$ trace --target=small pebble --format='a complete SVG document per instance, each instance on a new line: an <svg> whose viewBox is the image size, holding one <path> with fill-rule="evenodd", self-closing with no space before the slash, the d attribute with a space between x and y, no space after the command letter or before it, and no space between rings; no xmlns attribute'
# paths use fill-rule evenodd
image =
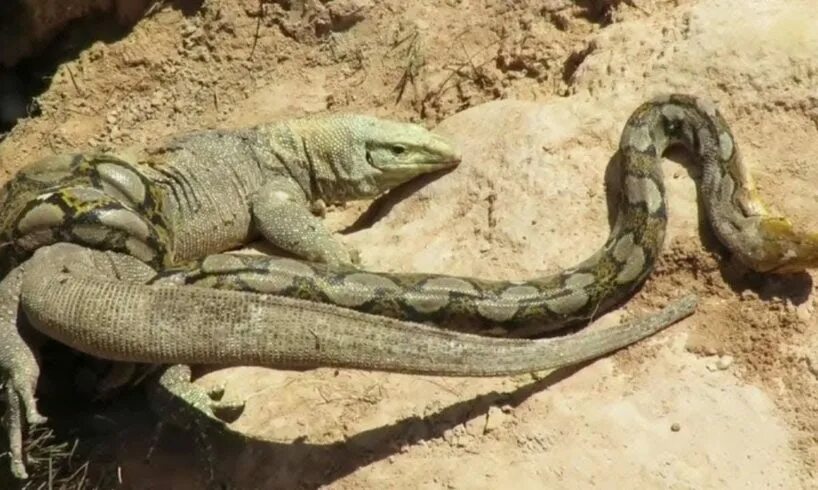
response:
<svg viewBox="0 0 818 490"><path fill-rule="evenodd" d="M734 361L734 357L727 355L720 357L716 363L716 368L720 370L726 370L731 366Z"/></svg>

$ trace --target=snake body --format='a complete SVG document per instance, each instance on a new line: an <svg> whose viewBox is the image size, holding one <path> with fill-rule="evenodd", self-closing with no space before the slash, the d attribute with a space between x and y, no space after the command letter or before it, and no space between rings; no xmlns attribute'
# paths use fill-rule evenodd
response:
<svg viewBox="0 0 818 490"><path fill-rule="evenodd" d="M211 362L230 349L232 362L257 362L267 365L328 365L470 375L524 372L594 358L638 340L693 312L694 299L683 299L651 317L613 330L577 334L550 342L481 338L384 318L437 323L473 323L482 333L520 337L536 336L594 317L627 298L650 274L664 243L667 214L660 158L671 145L682 144L704 168L699 191L717 238L744 263L757 271L790 272L818 265L818 235L797 233L787 219L770 215L760 202L727 124L712 104L687 95L670 95L644 103L631 115L621 135L622 181L616 221L604 246L586 260L555 275L514 282L425 274L386 274L351 267L352 255L309 213L311 204L373 197L421 174L455 166L460 156L445 140L419 127L359 116L306 119L236 131L208 131L183 138L135 157L93 154L50 157L25 168L0 190L0 374L9 402L4 424L9 433L12 471L23 477L22 421L40 422L33 395L39 373L34 346L22 335L20 310L41 333L91 355L132 362ZM152 288L78 270L66 275L58 259L67 244L88 256L127 259L120 273L148 264L158 271ZM220 253L259 237L309 261ZM208 401L184 378L171 391L199 411L207 413ZM215 288L290 296L310 301L219 291ZM211 289L161 287L167 283ZM217 332L226 332L230 339L223 346ZM343 311L319 302L365 312ZM313 332L313 322L329 331ZM115 387L132 378L127 372Z"/></svg>
<svg viewBox="0 0 818 490"><path fill-rule="evenodd" d="M770 216L761 203L728 125L712 103L687 95L669 95L646 102L633 113L624 128L619 145L622 165L620 196L615 224L601 249L577 265L556 274L516 282L483 280L445 275L380 273L304 262L286 258L239 254L214 254L186 268L166 270L156 280L211 288L239 290L297 297L396 318L430 323L465 324L484 333L526 337L541 334L592 318L627 298L648 277L662 249L667 221L667 207L660 160L665 151L673 145L683 145L704 170L699 184L702 200L715 233L725 246L750 268L760 271L791 272L818 264L818 234L797 234L787 219Z"/></svg>
<svg viewBox="0 0 818 490"><path fill-rule="evenodd" d="M42 246L62 240L133 255L160 271L155 281L284 295L407 320L462 325L489 334L533 336L585 321L614 307L635 291L650 273L662 249L667 221L667 208L660 159L669 146L683 145L704 170L699 185L704 209L717 236L732 253L754 270L780 272L800 270L818 264L818 234L797 234L787 219L770 215L760 201L727 123L712 103L687 95L669 95L650 100L636 109L623 128L619 146L622 171L616 221L603 247L584 261L557 274L511 282L428 274L390 274L285 258L206 253L230 249L228 241L197 230L202 223L169 217L168 202L194 202L187 207L203 207L202 199L218 200L216 195L206 196L210 189L196 189L194 178L210 169L195 156L236 159L236 164L259 156L249 134L190 137L149 153L146 164L110 155L57 156L24 169L0 191L0 246L3 257L23 257ZM246 223L225 220L225 227L247 227ZM194 244L194 236L212 242L205 247ZM249 182L256 175L249 169L243 179ZM286 136L284 148L296 147ZM315 176L307 176L307 185L314 185ZM298 153L281 161L297 161ZM183 254L177 242L186 242ZM155 165L157 159L169 162Z"/></svg>

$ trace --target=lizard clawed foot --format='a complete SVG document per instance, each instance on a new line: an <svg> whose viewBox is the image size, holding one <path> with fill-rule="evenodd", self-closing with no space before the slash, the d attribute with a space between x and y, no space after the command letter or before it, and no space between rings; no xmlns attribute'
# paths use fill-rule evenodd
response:
<svg viewBox="0 0 818 490"><path fill-rule="evenodd" d="M210 442L209 436L212 430L226 430L226 424L238 418L244 410L244 402L226 402L221 400L224 394L224 387L220 386L207 390L192 383L190 367L185 365L174 365L168 367L156 378L148 384L148 394L153 411L161 418L145 461L149 460L165 426L171 424L192 433L196 440L200 455L205 458L210 483L215 481L215 465L214 450Z"/></svg>
<svg viewBox="0 0 818 490"><path fill-rule="evenodd" d="M7 404L6 411L2 420L2 424L7 433L9 444L10 467L13 477L20 479L27 479L28 477L24 460L23 441L23 432L25 424L34 425L45 423L48 419L40 414L36 407L33 385L19 376L13 376L5 381L4 392Z"/></svg>
<svg viewBox="0 0 818 490"><path fill-rule="evenodd" d="M303 259L313 262L323 263L333 267L346 268L353 268L358 269L361 263L360 253L357 248L344 244L337 240L333 239L327 242L325 247L319 252L304 254L300 254Z"/></svg>
<svg viewBox="0 0 818 490"><path fill-rule="evenodd" d="M201 420L202 416L217 423L227 423L231 422L240 416L244 408L244 402L223 401L224 387L220 386L207 390L192 383L190 367L185 365L174 365L168 367L154 380L149 384L148 391L151 405L154 411L165 421L182 428L186 428L193 422Z"/></svg>
<svg viewBox="0 0 818 490"><path fill-rule="evenodd" d="M35 336L19 318L19 297L23 274L23 267L17 267L0 282L0 355L0 384L2 384L7 406L2 420L2 424L7 434L9 445L10 468L13 475L19 479L26 479L28 475L25 466L23 444L23 434L26 424L43 424L47 419L40 414L36 406L35 391L40 372L39 364L35 353L37 342Z"/></svg>

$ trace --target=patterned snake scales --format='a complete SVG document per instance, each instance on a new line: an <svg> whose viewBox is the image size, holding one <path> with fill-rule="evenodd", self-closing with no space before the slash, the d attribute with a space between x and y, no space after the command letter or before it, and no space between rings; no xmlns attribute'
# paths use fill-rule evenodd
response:
<svg viewBox="0 0 818 490"><path fill-rule="evenodd" d="M735 256L755 271L788 273L818 264L818 234L797 234L787 219L769 215L761 203L727 124L712 103L686 95L669 95L644 103L630 117L621 135L622 189L615 225L603 247L585 261L558 274L518 282L496 281L428 274L387 274L283 258L224 253L211 255L196 262L164 268L153 282L270 293L312 300L406 320L437 323L471 323L487 334L529 337L558 329L602 314L629 296L649 274L662 248L667 218L660 158L669 146L679 143L689 149L702 166L701 197L716 235ZM42 232L58 236L77 235L78 225L95 211L82 202L60 201L66 218L43 229L36 226L36 203L59 192L62 175L23 206L16 205L17 214L5 217L6 244L42 241ZM138 210L149 214L156 204L149 181L137 179L142 199ZM170 233L154 215L149 217L156 227L152 240L161 253L163 237ZM24 189L18 193L13 179L0 209L20 195L32 196L19 179L16 183ZM125 162L111 157L96 165L121 166L121 174L133 175L133 169ZM133 199L137 193L123 180L118 191ZM93 179L84 183L98 193L105 187ZM40 190L48 175L38 175ZM28 235L20 230L25 226L36 231Z"/></svg>
<svg viewBox="0 0 818 490"><path fill-rule="evenodd" d="M559 273L522 282L490 281L441 275L375 273L275 257L241 254L216 254L199 261L191 268L168 269L156 281L291 296L391 317L423 322L479 325L485 328L482 333L527 337L562 328L608 310L631 294L649 274L662 248L667 218L663 177L658 161L669 146L682 143L698 160L704 171L699 187L709 220L718 238L743 263L756 271L783 273L799 271L818 264L818 234L798 234L786 218L769 215L758 196L727 124L712 103L686 95L669 95L642 104L629 119L621 135L622 188L615 225L603 247L585 261Z"/></svg>

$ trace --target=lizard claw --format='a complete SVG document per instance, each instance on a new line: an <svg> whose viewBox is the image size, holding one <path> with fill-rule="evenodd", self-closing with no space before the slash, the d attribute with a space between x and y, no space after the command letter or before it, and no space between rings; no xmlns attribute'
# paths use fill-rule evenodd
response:
<svg viewBox="0 0 818 490"><path fill-rule="evenodd" d="M200 419L202 415L219 423L229 423L238 418L244 410L244 402L222 401L224 393L224 386L218 386L208 391L191 382L189 367L184 365L175 365L167 368L149 387L152 409L166 421L183 428Z"/></svg>
<svg viewBox="0 0 818 490"><path fill-rule="evenodd" d="M359 268L361 261L358 249L341 243L341 242L333 240L327 247L314 254L309 254L301 256L306 260L325 264L335 267L349 268L347 267Z"/></svg>
<svg viewBox="0 0 818 490"><path fill-rule="evenodd" d="M47 419L38 412L34 395L40 372L38 361L35 352L38 342L19 317L19 294L23 271L22 267L17 267L0 282L0 366L0 380L6 400L6 410L1 422L8 436L11 472L17 479L24 479L28 477L24 463L23 434L26 424L42 424Z"/></svg>
<svg viewBox="0 0 818 490"><path fill-rule="evenodd" d="M23 439L23 431L25 423L32 425L43 424L48 420L37 411L32 385L15 375L5 382L4 391L7 404L6 411L1 422L6 431L9 443L10 468L13 476L19 479L27 479L28 477L24 460Z"/></svg>
<svg viewBox="0 0 818 490"><path fill-rule="evenodd" d="M244 402L226 402L221 400L225 392L224 387L220 386L207 390L192 383L190 367L183 365L174 365L168 367L147 386L152 409L161 418L146 458L149 459L160 438L163 428L168 424L190 431L196 439L200 454L205 458L210 483L215 481L215 463L214 450L209 439L211 431L221 431L226 429L226 425L239 417L244 409Z"/></svg>

